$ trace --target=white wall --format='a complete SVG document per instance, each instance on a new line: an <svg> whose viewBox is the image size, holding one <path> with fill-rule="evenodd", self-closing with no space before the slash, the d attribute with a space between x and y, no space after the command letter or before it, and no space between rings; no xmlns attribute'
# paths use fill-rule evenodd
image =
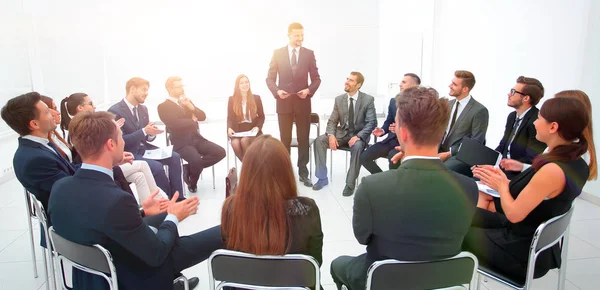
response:
<svg viewBox="0 0 600 290"><path fill-rule="evenodd" d="M475 98L486 106L491 114L487 135L487 146L496 147L502 137L507 115L513 110L506 105L508 91L513 87L518 76L523 75L539 79L545 87L545 99L552 97L554 93L565 89L578 88L581 79L588 15L587 10L591 1L537 0L524 1L514 0L492 1L462 0L446 1L436 0L433 56L433 75L430 83L443 95L447 97L449 84L455 70L462 69L473 72L477 81L472 93Z"/></svg>

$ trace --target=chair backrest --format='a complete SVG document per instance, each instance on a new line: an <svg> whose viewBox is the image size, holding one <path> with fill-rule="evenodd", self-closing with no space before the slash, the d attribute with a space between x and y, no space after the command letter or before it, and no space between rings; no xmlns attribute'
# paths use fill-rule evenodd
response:
<svg viewBox="0 0 600 290"><path fill-rule="evenodd" d="M45 235L46 233L46 238L48 237L47 233L48 225L48 220L44 209L42 204L37 199L33 194L26 191L27 195L28 193L28 198L29 206L33 209L32 216L34 216L38 219L40 223L43 228ZM45 242L49 242L48 240Z"/></svg>
<svg viewBox="0 0 600 290"><path fill-rule="evenodd" d="M226 250L216 250L210 257L208 263L211 289L220 289L227 286L256 289L263 289L266 287L276 287L297 288L302 289L319 287L320 283L320 271L318 263L313 257L299 254L291 254L280 256L261 256L234 251ZM215 280L222 282L215 288Z"/></svg>
<svg viewBox="0 0 600 290"><path fill-rule="evenodd" d="M478 267L478 260L474 255L468 252L462 252L453 257L445 259L430 261L398 261L393 259L374 262L368 270L366 288L367 290L374 289L399 289L401 284L401 289L434 289L471 284Z"/></svg>
<svg viewBox="0 0 600 290"><path fill-rule="evenodd" d="M28 213L31 218L37 218L37 215L36 210L33 205L33 203L31 197L31 193L24 188L24 192L27 205L28 209Z"/></svg>
<svg viewBox="0 0 600 290"><path fill-rule="evenodd" d="M57 234L53 227L50 227L49 230L51 243L58 257L59 261L67 260L74 264L73 267L89 273L101 276L107 281L112 289L117 289L117 273L110 252L100 245L89 246L76 243L70 241Z"/></svg>
<svg viewBox="0 0 600 290"><path fill-rule="evenodd" d="M557 216L541 224L537 229L534 235L532 242L532 249L535 249L536 253L540 252L552 246L558 242L562 238L566 231L570 223L571 218L574 210L574 205L571 205L570 209L565 213L559 216Z"/></svg>

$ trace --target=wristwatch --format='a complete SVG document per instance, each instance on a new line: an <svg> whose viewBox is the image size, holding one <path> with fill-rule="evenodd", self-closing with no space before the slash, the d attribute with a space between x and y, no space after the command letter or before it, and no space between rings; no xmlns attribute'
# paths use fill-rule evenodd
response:
<svg viewBox="0 0 600 290"><path fill-rule="evenodd" d="M140 212L141 217L145 217L145 212L143 208L144 207L140 207L139 210L139 214Z"/></svg>

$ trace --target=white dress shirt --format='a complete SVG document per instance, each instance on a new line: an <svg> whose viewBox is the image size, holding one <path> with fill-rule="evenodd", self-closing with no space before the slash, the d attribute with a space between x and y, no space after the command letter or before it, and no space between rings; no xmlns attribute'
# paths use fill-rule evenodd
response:
<svg viewBox="0 0 600 290"><path fill-rule="evenodd" d="M437 156L423 156L413 155L411 156L407 156L402 159L402 162L405 162L412 159L420 159L433 160L437 159L439 160L441 159Z"/></svg>
<svg viewBox="0 0 600 290"><path fill-rule="evenodd" d="M49 139L31 135L27 135L22 137L23 139L27 139L34 142L38 143L44 146L50 150L58 155L60 154L53 149L53 148L48 145L49 141Z"/></svg>

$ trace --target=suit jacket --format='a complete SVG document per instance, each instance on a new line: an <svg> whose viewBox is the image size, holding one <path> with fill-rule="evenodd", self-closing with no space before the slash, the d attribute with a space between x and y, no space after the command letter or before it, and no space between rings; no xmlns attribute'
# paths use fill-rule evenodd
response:
<svg viewBox="0 0 600 290"><path fill-rule="evenodd" d="M260 96L254 94L254 98L256 105L256 115L251 118L252 123L252 127L258 127L261 131L265 120L265 117L262 102ZM233 97L229 97L228 104L227 127L230 128L236 132L238 132L240 123L244 119L239 117L234 113L233 106Z"/></svg>
<svg viewBox="0 0 600 290"><path fill-rule="evenodd" d="M471 99L457 118L453 127L448 133L446 138L449 138L448 148L440 148L440 152L445 152L450 151L452 156L456 155L459 147L462 142L462 137L468 137L478 141L482 144L485 144L485 140L489 119L489 114L487 108L473 98L472 96ZM449 101L450 111L457 100L456 99ZM442 142L440 147L443 147Z"/></svg>
<svg viewBox="0 0 600 290"><path fill-rule="evenodd" d="M517 160L523 163L532 164L534 158L539 154L543 152L546 147L545 143L541 142L536 139L536 130L533 123L537 118L539 110L534 106L527 112L523 118L511 145L509 140L514 123L516 119L516 111L511 112L508 116L503 137L495 151L502 153L509 148L507 148L510 144L510 153L511 159ZM502 157L507 158L506 153Z"/></svg>
<svg viewBox="0 0 600 290"><path fill-rule="evenodd" d="M57 233L63 237L76 243L87 245L100 244L111 252L117 272L120 289L172 289L173 273L172 260L169 256L172 248L178 239L177 225L170 221L163 221L156 234L149 228L140 215L137 202L133 196L121 190L107 174L92 170L80 169L71 177L63 178L54 185L49 203L49 217ZM74 269L74 289L107 289L104 279Z"/></svg>
<svg viewBox="0 0 600 290"><path fill-rule="evenodd" d="M396 99L391 97L390 102L388 108L388 112L387 117L381 129L383 129L385 135L386 133L387 135L385 139L380 142L383 143L397 142L397 136L396 134L389 131L389 128L390 124L395 123L395 118L397 109L396 104Z"/></svg>
<svg viewBox="0 0 600 290"><path fill-rule="evenodd" d="M58 155L39 143L23 138L18 138L19 145L14 155L13 166L17 178L21 184L39 200L47 211L49 198L51 189L55 182L63 178L75 174L75 168L66 160L61 159Z"/></svg>
<svg viewBox="0 0 600 290"><path fill-rule="evenodd" d="M135 121L132 113L124 100L122 100L110 107L108 111L114 114L117 120L121 118L125 118L125 123L121 128L123 134L123 138L125 142L125 146L124 150L132 153L136 155L142 155L145 150L157 149L157 147L147 142L155 140L156 136L144 135L143 129L149 122L148 109L143 105L138 105L137 113L139 122Z"/></svg>
<svg viewBox="0 0 600 290"><path fill-rule="evenodd" d="M349 102L347 93L345 93L335 98L333 111L327 123L326 133L330 135L334 135L339 139L349 135L353 136L357 136L366 143L369 142L372 131L376 128L377 124L376 112L374 105L374 97L359 91L358 96L354 104L355 111L354 118L354 132L349 132L348 123L349 112L348 109Z"/></svg>
<svg viewBox="0 0 600 290"><path fill-rule="evenodd" d="M353 218L353 229L358 242L367 246L367 253L365 271L375 260L392 259L414 261L446 258L458 254L461 250L461 244L470 226L475 210L478 197L478 190L475 181L467 177L448 170L439 159L412 159L403 162L397 170L392 170L364 177L354 197Z"/></svg>
<svg viewBox="0 0 600 290"><path fill-rule="evenodd" d="M298 113L303 113L310 114L311 110L311 100L310 100L320 85L321 81L316 64L316 59L312 50L302 47L298 51L298 59L296 73L294 74L291 67L290 58L288 51L288 45L274 51L270 64L266 81L268 87L277 101L277 113L283 114ZM310 94L304 100L296 95L297 92L307 88L310 90ZM277 94L277 90L283 90L291 94L287 99L281 99ZM310 86L308 83L308 75L310 75ZM278 80L276 85L277 76Z"/></svg>
<svg viewBox="0 0 600 290"><path fill-rule="evenodd" d="M200 135L198 122L193 121L191 118L193 113L200 122L206 119L205 113L201 110L195 107L194 111L189 110L187 107L182 107L169 99L158 105L158 111L159 117L166 127L168 132L170 133L170 138L175 150L177 150L189 145L194 145L193 138L204 138Z"/></svg>

